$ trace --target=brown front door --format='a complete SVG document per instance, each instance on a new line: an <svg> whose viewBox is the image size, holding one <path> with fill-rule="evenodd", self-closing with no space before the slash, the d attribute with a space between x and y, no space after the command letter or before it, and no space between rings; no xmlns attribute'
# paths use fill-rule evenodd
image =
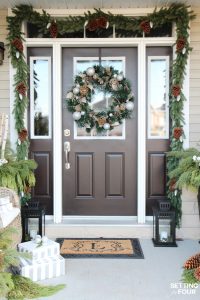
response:
<svg viewBox="0 0 200 300"><path fill-rule="evenodd" d="M112 66L116 69L123 70L126 78L130 80L133 92L135 96L135 106L132 120L126 120L125 124L114 131L108 136L96 136L95 132L88 136L84 131L76 128L71 113L67 111L65 103L63 103L63 215L94 215L133 216L137 214L137 110L137 48L87 48L82 49L78 48L63 48L62 57L63 83L62 81L63 100L68 90L73 86L73 77L79 71L84 70L89 66L100 63ZM70 169L65 169L66 157L64 147L65 142L70 142L70 151L69 156ZM70 136L64 136L64 130L70 129Z"/></svg>

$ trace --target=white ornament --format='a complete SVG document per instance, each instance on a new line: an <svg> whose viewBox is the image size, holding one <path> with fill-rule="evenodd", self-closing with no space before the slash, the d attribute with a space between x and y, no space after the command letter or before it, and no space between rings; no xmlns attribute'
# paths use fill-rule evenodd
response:
<svg viewBox="0 0 200 300"><path fill-rule="evenodd" d="M89 84L88 87L90 90L93 90L93 85L91 84Z"/></svg>
<svg viewBox="0 0 200 300"><path fill-rule="evenodd" d="M0 159L0 165L1 167L4 163L5 164L9 162L5 159Z"/></svg>
<svg viewBox="0 0 200 300"><path fill-rule="evenodd" d="M86 20L84 24L85 28L88 24L88 20Z"/></svg>
<svg viewBox="0 0 200 300"><path fill-rule="evenodd" d="M73 113L73 119L75 120L79 120L81 117L81 113L76 111L76 112Z"/></svg>
<svg viewBox="0 0 200 300"><path fill-rule="evenodd" d="M19 94L20 101L21 100L23 99L23 95L21 94Z"/></svg>
<svg viewBox="0 0 200 300"><path fill-rule="evenodd" d="M197 156L195 154L192 159L194 160L192 161L197 161Z"/></svg>
<svg viewBox="0 0 200 300"><path fill-rule="evenodd" d="M95 73L93 76L93 78L95 81L98 77L99 76Z"/></svg>
<svg viewBox="0 0 200 300"><path fill-rule="evenodd" d="M177 191L176 189L174 192L175 197L176 196L178 192Z"/></svg>
<svg viewBox="0 0 200 300"><path fill-rule="evenodd" d="M198 155L197 160L198 161L200 161L200 157Z"/></svg>
<svg viewBox="0 0 200 300"><path fill-rule="evenodd" d="M76 87L79 88L80 88L80 84L76 84Z"/></svg>
<svg viewBox="0 0 200 300"><path fill-rule="evenodd" d="M185 54L186 52L186 48L183 48L182 50L182 54Z"/></svg>
<svg viewBox="0 0 200 300"><path fill-rule="evenodd" d="M51 24L50 22L49 22L46 27L48 30L50 28Z"/></svg>
<svg viewBox="0 0 200 300"><path fill-rule="evenodd" d="M19 51L16 51L16 58L18 59L20 55Z"/></svg>
<svg viewBox="0 0 200 300"><path fill-rule="evenodd" d="M153 28L153 23L154 22L150 21L150 28Z"/></svg>
<svg viewBox="0 0 200 300"><path fill-rule="evenodd" d="M179 94L176 99L176 101L178 101L179 102L181 98L181 96Z"/></svg>
<svg viewBox="0 0 200 300"><path fill-rule="evenodd" d="M109 24L108 20L106 24L106 29L108 29L109 25Z"/></svg>
<svg viewBox="0 0 200 300"><path fill-rule="evenodd" d="M24 197L24 193L25 192L21 191L21 197Z"/></svg>
<svg viewBox="0 0 200 300"><path fill-rule="evenodd" d="M109 123L105 123L103 126L103 127L105 130L109 130L110 128L110 124Z"/></svg>
<svg viewBox="0 0 200 300"><path fill-rule="evenodd" d="M184 137L180 136L179 141L182 142L183 142L183 138Z"/></svg>
<svg viewBox="0 0 200 300"><path fill-rule="evenodd" d="M66 96L67 99L72 99L74 95L73 94L72 92L68 92Z"/></svg>
<svg viewBox="0 0 200 300"><path fill-rule="evenodd" d="M125 106L128 111L132 111L134 108L134 103L130 101L128 101L125 105Z"/></svg>
<svg viewBox="0 0 200 300"><path fill-rule="evenodd" d="M21 145L21 141L22 140L18 139L18 145Z"/></svg>
<svg viewBox="0 0 200 300"><path fill-rule="evenodd" d="M41 236L40 235L36 235L35 240L34 240L36 244L39 244L42 240Z"/></svg>
<svg viewBox="0 0 200 300"><path fill-rule="evenodd" d="M81 111L81 115L84 116L85 115L85 111Z"/></svg>
<svg viewBox="0 0 200 300"><path fill-rule="evenodd" d="M111 113L108 115L111 117L114 115Z"/></svg>
<svg viewBox="0 0 200 300"><path fill-rule="evenodd" d="M42 239L42 243L47 243L48 241L48 237L47 236L43 236Z"/></svg>
<svg viewBox="0 0 200 300"><path fill-rule="evenodd" d="M88 100L84 97L79 100L83 103L86 103L87 101Z"/></svg>
<svg viewBox="0 0 200 300"><path fill-rule="evenodd" d="M88 69L87 67L86 74L89 76L93 76L95 73L95 69L93 67L89 67Z"/></svg>
<svg viewBox="0 0 200 300"><path fill-rule="evenodd" d="M118 81L122 81L123 79L124 78L122 73L121 73L117 75L117 79Z"/></svg>
<svg viewBox="0 0 200 300"><path fill-rule="evenodd" d="M73 89L73 92L76 96L79 92L80 91L78 87L76 87Z"/></svg>
<svg viewBox="0 0 200 300"><path fill-rule="evenodd" d="M114 74L113 77L116 78L117 78L117 74Z"/></svg>

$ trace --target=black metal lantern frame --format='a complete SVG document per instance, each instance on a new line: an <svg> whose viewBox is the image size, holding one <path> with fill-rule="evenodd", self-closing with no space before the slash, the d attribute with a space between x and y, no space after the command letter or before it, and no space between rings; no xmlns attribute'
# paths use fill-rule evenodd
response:
<svg viewBox="0 0 200 300"><path fill-rule="evenodd" d="M39 206L39 202L36 202L30 201L28 205L29 206L22 207L21 211L22 225L22 242L25 242L31 240L31 237L29 225L29 219L38 219L38 226L36 230L36 234L38 234L42 237L44 234L45 236L45 210L44 208Z"/></svg>
<svg viewBox="0 0 200 300"><path fill-rule="evenodd" d="M175 210L172 209L167 211L160 210L158 207L153 207L153 243L155 247L177 247L176 240L176 231L175 214Z"/></svg>
<svg viewBox="0 0 200 300"><path fill-rule="evenodd" d="M0 42L0 65L4 64L3 63L4 57L4 50L5 52L4 43L2 42Z"/></svg>

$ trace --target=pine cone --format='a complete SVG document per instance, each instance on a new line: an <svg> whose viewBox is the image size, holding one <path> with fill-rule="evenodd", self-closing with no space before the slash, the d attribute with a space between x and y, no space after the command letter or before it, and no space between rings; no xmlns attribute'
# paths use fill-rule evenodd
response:
<svg viewBox="0 0 200 300"><path fill-rule="evenodd" d="M185 39L183 38L179 38L176 43L176 49L178 52L182 51L182 50L185 46Z"/></svg>
<svg viewBox="0 0 200 300"><path fill-rule="evenodd" d="M108 22L106 18L102 16L103 17L101 17L97 19L97 23L99 28L104 28L104 30L107 26L107 22Z"/></svg>
<svg viewBox="0 0 200 300"><path fill-rule="evenodd" d="M172 93L174 97L178 97L176 96L180 95L181 89L179 85L174 85L172 88Z"/></svg>
<svg viewBox="0 0 200 300"><path fill-rule="evenodd" d="M194 276L199 282L200 280L200 267L199 267L195 270L194 275Z"/></svg>
<svg viewBox="0 0 200 300"><path fill-rule="evenodd" d="M81 96L86 96L88 92L88 90L89 90L87 86L81 86L80 88L80 92Z"/></svg>
<svg viewBox="0 0 200 300"><path fill-rule="evenodd" d="M150 22L148 21L142 21L140 24L140 29L147 34L149 34L151 29L150 24Z"/></svg>
<svg viewBox="0 0 200 300"><path fill-rule="evenodd" d="M184 267L186 269L191 269L200 268L200 253L197 254L191 257L185 262Z"/></svg>
<svg viewBox="0 0 200 300"><path fill-rule="evenodd" d="M98 27L98 23L97 19L92 19L94 20L90 20L87 26L87 29L90 31L95 31Z"/></svg>
<svg viewBox="0 0 200 300"><path fill-rule="evenodd" d="M12 44L18 51L23 52L23 45L22 41L18 38L15 38L12 42Z"/></svg>
<svg viewBox="0 0 200 300"><path fill-rule="evenodd" d="M100 117L97 121L99 125L99 126L103 126L106 122L106 118L104 117Z"/></svg>
<svg viewBox="0 0 200 300"><path fill-rule="evenodd" d="M173 135L175 139L179 139L183 132L182 128L180 127L175 127L173 131Z"/></svg>
<svg viewBox="0 0 200 300"><path fill-rule="evenodd" d="M176 180L177 179L173 178L170 180L169 187L170 192L171 192L175 191L176 187Z"/></svg>
<svg viewBox="0 0 200 300"><path fill-rule="evenodd" d="M22 142L24 142L27 138L28 134L27 129L23 128L25 129L20 130L22 131L18 133L19 140Z"/></svg>
<svg viewBox="0 0 200 300"><path fill-rule="evenodd" d="M26 95L27 88L26 87L24 83L22 82L17 85L16 89L18 92L20 94L24 96Z"/></svg>
<svg viewBox="0 0 200 300"><path fill-rule="evenodd" d="M50 24L52 25L49 27L50 34L52 38L56 38L58 33L58 29L57 25L54 21Z"/></svg>

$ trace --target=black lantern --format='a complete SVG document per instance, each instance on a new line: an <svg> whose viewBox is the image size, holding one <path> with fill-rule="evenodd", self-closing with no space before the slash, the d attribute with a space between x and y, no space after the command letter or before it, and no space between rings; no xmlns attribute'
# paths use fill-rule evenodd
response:
<svg viewBox="0 0 200 300"><path fill-rule="evenodd" d="M155 247L177 247L176 240L176 232L175 215L175 211L174 209L170 209L170 203L167 201L161 201L158 206L154 207L153 208L153 243Z"/></svg>
<svg viewBox="0 0 200 300"><path fill-rule="evenodd" d="M4 43L2 42L0 42L0 65L4 64L3 63L4 57L4 50L5 52Z"/></svg>
<svg viewBox="0 0 200 300"><path fill-rule="evenodd" d="M44 208L39 206L39 202L35 202L31 201L28 204L28 206L22 207L21 211L22 225L22 242L25 242L35 238L36 235L40 235L41 237L46 234L45 233L45 210ZM30 222L30 219L38 219L32 221L34 222Z"/></svg>

